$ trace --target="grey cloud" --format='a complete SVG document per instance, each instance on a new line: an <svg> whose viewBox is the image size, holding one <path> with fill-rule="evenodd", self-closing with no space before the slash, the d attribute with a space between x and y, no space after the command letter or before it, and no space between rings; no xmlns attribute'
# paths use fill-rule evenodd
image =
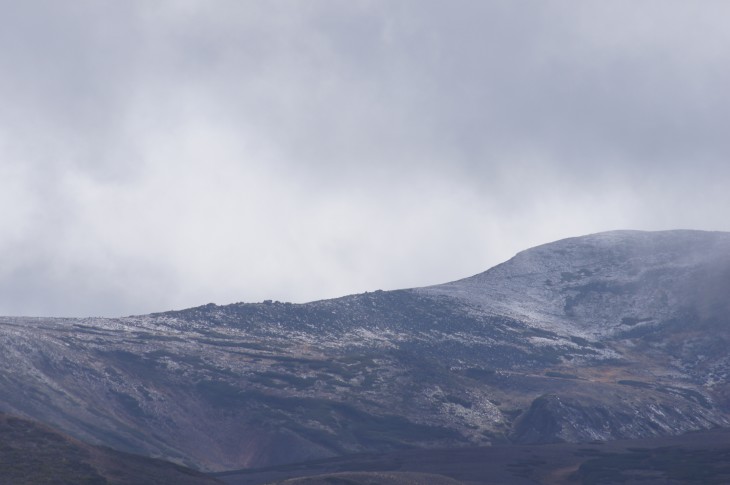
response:
<svg viewBox="0 0 730 485"><path fill-rule="evenodd" d="M30 2L1 2L0 35L0 176L3 180L0 246L7 260L0 272L0 313L48 314L137 313L204 303L271 298L303 300L371 289L435 283L483 270L524 247L561 237L619 227L653 229L681 227L729 230L723 210L730 202L724 183L729 177L727 136L730 39L724 24L730 9L724 2L572 2L296 1Z"/></svg>

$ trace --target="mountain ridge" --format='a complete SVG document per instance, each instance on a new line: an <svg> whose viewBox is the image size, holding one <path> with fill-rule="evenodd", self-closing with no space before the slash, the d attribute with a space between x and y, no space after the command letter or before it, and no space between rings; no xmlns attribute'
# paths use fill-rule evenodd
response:
<svg viewBox="0 0 730 485"><path fill-rule="evenodd" d="M373 292L300 304L274 302L207 305L183 310L112 319L0 318L0 343L6 351L0 358L0 410L17 413L54 425L85 440L209 470L266 466L360 452L382 452L415 447L469 446L503 442L532 443L621 439L676 434L691 430L730 426L730 375L728 307L724 297L730 288L730 234L691 231L653 232L617 231L561 240L522 251L508 261L469 278L422 288Z"/></svg>

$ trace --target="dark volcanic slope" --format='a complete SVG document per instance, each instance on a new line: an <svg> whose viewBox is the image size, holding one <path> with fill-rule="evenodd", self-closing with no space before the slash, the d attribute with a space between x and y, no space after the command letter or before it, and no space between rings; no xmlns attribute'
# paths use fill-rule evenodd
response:
<svg viewBox="0 0 730 485"><path fill-rule="evenodd" d="M165 462L118 452L109 449L90 446L40 424L0 413L0 484L17 485L67 484L82 485L126 484L133 485L175 484L184 485L213 485L220 482L195 471Z"/></svg>
<svg viewBox="0 0 730 485"><path fill-rule="evenodd" d="M209 305L182 311L116 319L52 319L0 318L0 408L53 424L82 439L214 470L281 464L360 452L512 442L527 443L600 440L657 436L727 425L730 411L728 293L730 289L730 234L688 231L650 233L621 231L569 239L528 250L485 273L449 284L419 289L369 293L299 305L274 302L257 304Z"/></svg>
<svg viewBox="0 0 730 485"><path fill-rule="evenodd" d="M338 473L307 477L290 479L279 482L272 483L272 485L462 485L461 482L440 475L402 472L357 472L355 473Z"/></svg>
<svg viewBox="0 0 730 485"><path fill-rule="evenodd" d="M378 483L374 477L385 475L409 476L417 480L420 474L437 474L471 485L554 485L579 484L586 485L605 484L665 485L669 484L724 485L730 482L730 429L716 429L689 433L679 436L622 441L541 445L499 445L488 447L467 447L452 449L407 450L382 454L364 454L270 468L218 474L219 478L230 485L255 485L287 483L288 478L297 483L305 483L308 476L316 483L339 483L322 481L331 477L361 477L353 483ZM435 479L422 484L439 483Z"/></svg>

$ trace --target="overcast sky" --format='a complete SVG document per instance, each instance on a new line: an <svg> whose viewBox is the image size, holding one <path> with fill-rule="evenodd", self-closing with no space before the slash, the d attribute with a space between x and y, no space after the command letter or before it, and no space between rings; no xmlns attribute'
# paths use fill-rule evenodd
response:
<svg viewBox="0 0 730 485"><path fill-rule="evenodd" d="M271 299L300 302L358 292L437 284L478 273L528 247L566 237L619 228L730 230L730 1L438 1L198 0L112 1L0 0L0 314L44 316L118 316L217 303Z"/></svg>

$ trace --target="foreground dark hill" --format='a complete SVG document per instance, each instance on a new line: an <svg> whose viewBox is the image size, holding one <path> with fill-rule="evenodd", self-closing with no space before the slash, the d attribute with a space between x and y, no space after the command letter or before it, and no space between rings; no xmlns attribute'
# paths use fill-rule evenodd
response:
<svg viewBox="0 0 730 485"><path fill-rule="evenodd" d="M461 482L436 474L429 474L402 472L346 472L344 473L333 473L307 477L295 478L274 482L270 485L462 485Z"/></svg>
<svg viewBox="0 0 730 485"><path fill-rule="evenodd" d="M229 485L300 484L394 485L410 481L415 484L432 485L450 479L466 485L568 485L622 484L645 485L688 484L701 485L724 485L730 482L730 429L716 429L689 433L679 436L575 444L569 443L546 445L499 445L487 447L466 447L451 449L417 449L378 454L363 454L269 468L222 473L217 476Z"/></svg>
<svg viewBox="0 0 730 485"><path fill-rule="evenodd" d="M605 440L673 435L692 430L728 426L730 414L728 297L730 290L730 234L686 231L652 233L621 231L564 240L524 251L505 263L472 278L428 288L370 293L299 305L274 302L256 304L210 305L182 311L116 319L0 318L0 408L51 423L84 440L173 460L210 471L271 465L364 452L381 452L405 448Z"/></svg>
<svg viewBox="0 0 730 485"><path fill-rule="evenodd" d="M189 485L214 485L220 482L195 471L165 462L119 452L105 448L90 446L38 423L0 413L0 484L17 485L67 484L82 485L164 485L168 484Z"/></svg>

